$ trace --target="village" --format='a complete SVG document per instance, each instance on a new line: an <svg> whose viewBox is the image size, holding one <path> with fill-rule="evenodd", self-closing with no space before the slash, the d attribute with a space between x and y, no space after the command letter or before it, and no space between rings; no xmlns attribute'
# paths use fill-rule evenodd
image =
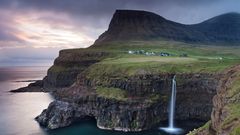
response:
<svg viewBox="0 0 240 135"><path fill-rule="evenodd" d="M167 53L169 52L150 52L143 50L129 50L128 53L129 54L143 55L150 56L161 56L165 57L172 56L176 56L178 55ZM182 54L180 54L179 57L188 57L188 54L184 53Z"/></svg>

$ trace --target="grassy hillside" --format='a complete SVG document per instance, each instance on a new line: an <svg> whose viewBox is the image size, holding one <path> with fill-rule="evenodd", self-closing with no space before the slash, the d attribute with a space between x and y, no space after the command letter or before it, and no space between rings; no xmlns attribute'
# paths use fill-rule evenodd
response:
<svg viewBox="0 0 240 135"><path fill-rule="evenodd" d="M109 57L91 66L85 71L90 78L95 78L105 76L114 76L118 77L131 76L137 74L143 74L148 73L150 74L167 73L215 73L220 72L229 67L236 65L240 63L240 47L228 47L218 46L194 45L177 42L162 41L160 42L133 42L123 43L119 42L108 44L103 45L99 47L89 48L86 50L97 51L104 51L112 53L111 57ZM141 50L145 52L145 53L137 54L129 54L128 51L139 51ZM158 56L161 52L170 54L170 56ZM150 56L146 55L146 52L156 53Z"/></svg>

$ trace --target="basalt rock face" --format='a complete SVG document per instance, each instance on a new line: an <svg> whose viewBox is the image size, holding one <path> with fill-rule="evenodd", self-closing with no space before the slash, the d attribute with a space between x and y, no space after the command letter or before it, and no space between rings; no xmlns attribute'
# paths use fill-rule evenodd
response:
<svg viewBox="0 0 240 135"><path fill-rule="evenodd" d="M47 89L52 88L57 88L68 87L72 85L76 80L78 74L85 70L85 69L91 65L100 61L110 54L109 53L102 51L90 51L84 50L78 49L80 50L64 50L60 51L59 56L54 62L54 65L48 70L47 75L43 80L44 81L43 86L43 87Z"/></svg>
<svg viewBox="0 0 240 135"><path fill-rule="evenodd" d="M156 14L149 12L144 11L128 10L117 10L114 14L109 26L108 30L101 35L96 41L94 45L95 46L103 45L108 42L117 41L121 41L158 40L167 40L180 41L194 43L208 43L210 44L223 43L240 44L240 15L237 13L230 13L218 16L201 23L192 25L186 25L170 21Z"/></svg>
<svg viewBox="0 0 240 135"><path fill-rule="evenodd" d="M123 100L105 97L96 93L96 86L100 84L94 80L90 80L82 75L79 75L78 79L72 87L67 89L56 91L54 95L58 101L55 101L49 105L48 109L44 110L41 115L36 118L39 123L52 129L70 125L73 122L85 117L92 117L96 119L99 128L126 131L140 131L149 129L157 125L162 121L167 120L168 110L168 103L171 91L171 80L173 75L169 74L164 74L160 75L140 75L128 78L125 80L115 80L110 78L109 85L103 87L113 87L121 89L128 92L128 98ZM178 81L177 87L178 93L177 91L176 119L181 120L193 119L206 120L210 119L210 115L212 106L211 100L216 92L216 89L220 75L202 74L180 74L176 76ZM159 95L158 99L151 100L151 95Z"/></svg>
<svg viewBox="0 0 240 135"><path fill-rule="evenodd" d="M218 85L218 81L221 75L207 74L202 73L200 74L177 74L177 97L176 116L179 120L182 119L192 119L209 120L212 109L212 104L211 100L216 93L216 89ZM166 97L170 97L171 86L173 74L162 74L158 75L148 74L142 75L137 75L129 77L125 77L122 79L117 78L117 79L109 77L104 77L105 81L97 82L86 79L84 79L86 85L90 85L93 87L97 85L108 87L114 87L126 90L131 97L141 97L145 95L154 94L159 94ZM201 99L195 97L198 95ZM106 81L108 83L102 83ZM169 105L165 105L165 107Z"/></svg>

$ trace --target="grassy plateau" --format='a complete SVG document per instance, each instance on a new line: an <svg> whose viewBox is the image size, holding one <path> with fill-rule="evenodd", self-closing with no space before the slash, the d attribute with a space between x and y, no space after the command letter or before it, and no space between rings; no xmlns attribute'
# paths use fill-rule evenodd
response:
<svg viewBox="0 0 240 135"><path fill-rule="evenodd" d="M229 47L209 45L194 45L177 42L168 41L154 42L142 42L128 42L123 43L119 42L97 46L84 49L86 51L103 51L111 53L111 57L109 57L89 67L86 71L89 77L113 76L120 77L132 76L132 75L149 73L150 74L167 73L171 73L175 74L180 73L217 73L222 71L230 67L235 65L240 64L240 47L234 46ZM128 51L138 51L142 50L145 52L151 52L156 55L136 54L129 54ZM168 56L161 56L158 54L162 52L171 54ZM84 51L80 49L74 51ZM184 53L186 56L182 56Z"/></svg>

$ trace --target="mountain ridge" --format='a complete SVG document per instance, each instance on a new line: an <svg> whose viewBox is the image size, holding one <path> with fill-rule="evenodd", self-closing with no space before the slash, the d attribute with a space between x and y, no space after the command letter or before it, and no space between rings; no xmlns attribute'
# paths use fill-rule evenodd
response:
<svg viewBox="0 0 240 135"><path fill-rule="evenodd" d="M236 44L240 43L240 13L228 13L214 17L197 24L187 25L168 20L161 16L152 12L135 10L116 10L109 25L109 29L99 36L99 38L95 41L94 45L103 44L109 42L118 41L147 40L169 40L185 42L190 43L210 43Z"/></svg>

